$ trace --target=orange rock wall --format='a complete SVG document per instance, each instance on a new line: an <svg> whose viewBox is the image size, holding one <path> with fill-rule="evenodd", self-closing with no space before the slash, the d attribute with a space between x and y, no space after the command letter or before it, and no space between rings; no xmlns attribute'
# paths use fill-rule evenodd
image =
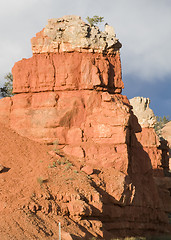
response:
<svg viewBox="0 0 171 240"><path fill-rule="evenodd" d="M130 108L124 103L128 102L127 98L121 95L110 94L106 92L102 92L87 90L85 91L57 91L53 92L25 93L17 94L11 98L7 98L2 101L3 106L6 112L6 117L4 120L4 111L0 116L1 121L7 124L21 135L26 136L31 139L38 141L52 143L57 139L59 144L64 146L64 152L77 157L85 158L92 164L94 159L96 165L96 159L103 167L114 166L117 168L123 168L124 173L128 167L123 165L124 158L128 158L127 153L127 145L128 140L127 135L129 131L128 127L130 115Z"/></svg>
<svg viewBox="0 0 171 240"><path fill-rule="evenodd" d="M12 70L13 78L14 78L13 89L14 93L40 92L45 91L72 90L97 89L105 89L111 92L116 93L121 93L124 86L121 75L121 68L120 55L118 50L115 54L109 55L104 55L96 53L95 54L89 53L81 53L77 52L69 53L52 53L36 54L31 58L22 60L16 63Z"/></svg>
<svg viewBox="0 0 171 240"><path fill-rule="evenodd" d="M138 133L136 133L136 135L138 142L140 142L144 149L147 153L148 154L151 161L152 167L154 170L154 175L157 176L163 176L162 159L162 152L159 146L160 146L159 138L158 137L153 127L145 127L147 128L142 128L142 131Z"/></svg>

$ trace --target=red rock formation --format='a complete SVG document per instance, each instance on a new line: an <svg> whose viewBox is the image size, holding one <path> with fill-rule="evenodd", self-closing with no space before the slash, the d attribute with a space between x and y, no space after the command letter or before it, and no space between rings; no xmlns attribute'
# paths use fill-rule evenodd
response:
<svg viewBox="0 0 171 240"><path fill-rule="evenodd" d="M119 52L109 55L103 56L102 54L94 53L84 53L74 52L72 53L50 53L35 54L32 58L28 59L24 59L16 63L12 71L14 79L14 93L40 92L44 91L79 90L105 89L111 92L116 93L120 93L124 85L121 78L121 71L120 56Z"/></svg>
<svg viewBox="0 0 171 240"><path fill-rule="evenodd" d="M157 189L153 179L149 143L157 153L155 134L147 129L140 133L141 128L131 109L128 99L120 94L123 87L121 76L121 70L119 49L121 45L113 33L106 31L102 33L95 27L90 28L88 24L83 23L78 17L68 17L52 20L32 41L33 57L29 59L24 59L15 64L13 71L15 96L0 100L0 120L20 134L34 140L52 143L57 140L57 147L60 154L68 155L68 158L73 159L73 164L77 167L77 171L83 170L86 177L91 178L90 182L86 182L81 176L82 184L87 184L86 190L79 188L71 191L67 188L56 196L55 187L49 186L53 201L59 204L63 216L68 216L78 224L84 227L85 232L92 232L96 236L108 239L114 236L140 235L151 232L167 232L167 218L163 210L163 206L158 195ZM44 207L45 203L40 203L40 208L33 203L28 208L35 214L48 214L48 210ZM38 196L33 202L40 202ZM45 209L44 213L39 209ZM86 174L90 173L91 177ZM89 186L93 186L94 190Z"/></svg>

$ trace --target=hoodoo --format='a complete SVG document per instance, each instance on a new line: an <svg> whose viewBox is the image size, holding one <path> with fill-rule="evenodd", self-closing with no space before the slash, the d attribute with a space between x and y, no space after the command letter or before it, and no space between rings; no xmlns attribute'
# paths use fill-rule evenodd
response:
<svg viewBox="0 0 171 240"><path fill-rule="evenodd" d="M31 40L33 55L30 59L23 59L15 64L12 70L14 80L13 87L15 95L10 98L0 99L0 121L20 135L34 141L51 144L57 142L58 153L52 153L55 163L51 168L47 169L49 176L54 173L54 180L51 176L41 183L41 191L48 191L48 197L35 192L30 198L30 202L23 204L20 211L27 212L27 216L21 219L27 219L30 212L32 221L30 221L28 229L40 228L31 235L22 227L21 239L27 232L27 239L37 239L41 234L41 239L52 239L52 236L57 236L55 223L62 221L65 239L88 239L93 236L104 239L110 239L114 237L131 236L139 236L149 234L163 233L168 231L168 220L154 180L150 154L155 154L161 158L161 154L157 147L158 141L155 132L146 128L143 132L127 98L121 94L124 85L122 80L120 54L121 44L117 38L112 27L107 26L102 33L97 26L92 26L82 21L80 17L74 16L65 16L61 18L48 20L48 25ZM77 174L69 188L65 180L61 185L55 185L54 181L61 181L66 173L61 174L63 167L66 163L63 156L71 162L67 174ZM152 151L141 143L142 138L147 145L152 144ZM15 220L21 226L20 217ZM59 173L55 175L55 169Z"/></svg>

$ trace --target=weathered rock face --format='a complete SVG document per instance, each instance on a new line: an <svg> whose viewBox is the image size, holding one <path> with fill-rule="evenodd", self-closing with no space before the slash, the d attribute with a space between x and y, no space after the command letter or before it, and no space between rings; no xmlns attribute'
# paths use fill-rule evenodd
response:
<svg viewBox="0 0 171 240"><path fill-rule="evenodd" d="M86 158L92 165L94 160L95 166L98 159L100 165L106 167L114 165L117 162L116 168L121 168L125 172L127 171L128 163L127 145L129 141L129 132L130 110L127 98L116 94L109 94L108 92L92 91L68 91L29 93L16 94L13 98L7 98L2 101L5 111L9 110L9 115L4 118L4 122L14 129L21 135L26 136L37 141L41 141L49 143L53 143L57 139L59 144L64 146L63 147L64 152L80 158ZM127 159L127 164L123 165L124 159ZM0 112L4 115L4 111Z"/></svg>
<svg viewBox="0 0 171 240"><path fill-rule="evenodd" d="M135 97L129 100L131 105L133 106L133 111L136 116L137 116L139 124L144 128L147 127L153 127L156 121L156 118L153 111L149 106L150 102L150 100L149 98L139 97Z"/></svg>
<svg viewBox="0 0 171 240"><path fill-rule="evenodd" d="M48 21L48 25L31 40L32 44L32 49L33 53L62 52L88 52L95 53L93 52L104 53L113 53L121 47L121 44L116 37L114 30L111 26L107 25L105 27L105 32L101 32L98 27L94 26L90 26L90 25L83 22L81 18L77 16L63 16L65 17L55 19L51 19Z"/></svg>
<svg viewBox="0 0 171 240"><path fill-rule="evenodd" d="M24 59L16 63L12 71L14 79L14 93L40 92L44 91L79 90L91 90L95 89L100 90L107 90L113 93L120 93L124 87L121 76L121 69L120 56L119 52L116 52L111 55L104 55L96 53L81 53L75 52L73 53L45 53L33 55L33 57L29 59Z"/></svg>
<svg viewBox="0 0 171 240"><path fill-rule="evenodd" d="M162 154L161 150L158 149L160 145L160 142L157 135L156 134L154 128L153 128L156 121L156 118L154 114L152 109L149 106L150 102L150 98L137 97L135 97L129 100L131 105L132 105L134 114L137 116L139 124L141 125L142 129L142 131L136 134L138 140L142 145L144 149L148 154L151 160L152 166L155 171L156 171L155 175L163 175L162 162Z"/></svg>
<svg viewBox="0 0 171 240"><path fill-rule="evenodd" d="M120 94L123 87L121 71L119 48L121 46L115 36L114 30L107 26L105 33L100 32L97 27L91 27L83 22L79 17L68 16L63 18L50 20L48 24L32 41L33 57L29 59L24 59L15 64L13 71L15 96L0 100L0 121L13 129L21 135L37 141L52 143L57 140L61 153L73 158L74 164L86 174L90 174L93 179L91 183L98 193L84 193L81 200L71 196L64 202L59 198L60 204L64 203L63 215L69 216L89 231L90 226L94 224L94 232L98 233L104 239L114 236L136 235L144 234L144 232L167 231L167 218L163 210L163 206L158 195L157 189L152 176L152 169L150 157L154 155L158 156L157 140L155 133L148 128L142 129L132 111L128 99ZM55 197L55 190L50 193ZM158 160L155 166L157 168Z"/></svg>

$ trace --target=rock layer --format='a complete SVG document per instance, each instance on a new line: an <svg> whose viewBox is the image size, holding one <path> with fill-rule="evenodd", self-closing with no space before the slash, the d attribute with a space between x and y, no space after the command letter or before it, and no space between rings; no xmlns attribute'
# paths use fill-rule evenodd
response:
<svg viewBox="0 0 171 240"><path fill-rule="evenodd" d="M124 86L121 76L121 69L120 56L119 52L116 52L111 55L107 55L88 53L81 53L76 52L72 53L45 53L33 55L33 57L29 59L24 59L16 63L12 70L14 81L13 85L14 93L41 92L47 91L82 90L91 90L95 89L100 90L107 90L113 93L121 93Z"/></svg>
<svg viewBox="0 0 171 240"><path fill-rule="evenodd" d="M24 59L15 64L13 71L15 96L0 100L0 121L20 134L33 140L39 141L54 145L55 151L51 152L55 160L50 168L56 168L56 164L60 162L61 167L57 168L58 174L53 176L59 181L63 171L62 166L67 164L68 173L71 166L75 167L74 171L80 173L78 178L82 181L79 186L86 184L86 188L78 188L72 183L72 193L70 188L66 187L68 183L64 183L66 188L61 187L58 195L51 177L47 186L51 194L49 199L42 199L41 194L35 194L27 205L27 211L34 214L37 219L41 216L42 220L47 215L52 213L74 221L76 225L93 236L109 239L116 236L140 235L147 233L164 232L168 230L168 221L153 178L153 171L150 158L153 154L158 154L156 134L147 128L142 129L131 109L132 108L126 96L120 94L123 87L122 81L119 49L120 45L113 30L108 26L105 33L100 32L97 27L91 27L78 17L69 16L61 19L50 20L48 26L32 39L33 57L29 59ZM50 200L51 207L47 206L45 200ZM65 160L64 164L64 156L70 159L72 163ZM42 184L44 180L38 179Z"/></svg>
<svg viewBox="0 0 171 240"><path fill-rule="evenodd" d="M105 24L105 31L101 32L97 26L91 26L87 24L78 16L74 16L65 16L61 18L54 19L50 19L47 26L40 32L36 34L36 37L32 38L31 42L32 44L32 49L33 53L62 52L90 52L95 53L93 52L104 53L112 53L117 51L121 46L121 44L116 37L114 30L111 26Z"/></svg>

